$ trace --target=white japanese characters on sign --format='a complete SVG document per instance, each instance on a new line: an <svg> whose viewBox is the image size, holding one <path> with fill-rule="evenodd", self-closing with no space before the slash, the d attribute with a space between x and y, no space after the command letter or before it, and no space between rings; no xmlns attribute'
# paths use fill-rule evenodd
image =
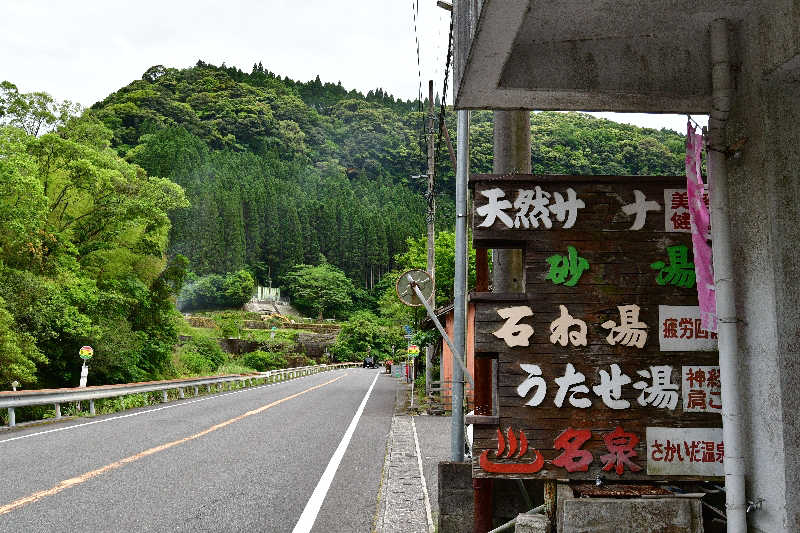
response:
<svg viewBox="0 0 800 533"><path fill-rule="evenodd" d="M516 306L497 310L498 315L507 321L499 330L492 332L494 336L504 340L509 347L522 346L529 346L529 338L533 335L534 331L532 326L518 323L521 319L533 315L531 308L527 306Z"/></svg>
<svg viewBox="0 0 800 533"><path fill-rule="evenodd" d="M535 388L532 398L525 403L525 405L534 406L538 406L543 401L546 394L546 382L542 376L542 370L538 365L530 364L520 364L521 369L528 374L527 378L517 387L517 393L520 397L525 398L531 389Z"/></svg>
<svg viewBox="0 0 800 533"><path fill-rule="evenodd" d="M699 306L673 306L659 305L659 342L661 351L717 351L717 334L702 328Z"/></svg>
<svg viewBox="0 0 800 533"><path fill-rule="evenodd" d="M566 306L560 304L560 316L551 323L550 328L551 333L550 342L554 344L559 344L564 347L569 343L575 346L587 346L587 327L585 322L570 315ZM571 327L576 327L577 329L569 331Z"/></svg>
<svg viewBox="0 0 800 533"><path fill-rule="evenodd" d="M636 401L640 406L672 410L677 406L679 395L679 385L671 383L671 378L673 367L668 365L656 365L644 370L638 370L637 375L644 379L633 383L632 388L642 391ZM623 398L623 388L632 383L632 378L622 371L619 365L615 363L609 366L610 372L604 369L599 369L599 382L590 389L600 399L606 407L617 410L630 409L631 402ZM573 407L583 409L592 407L592 401L589 395L590 391L584 374L576 370L572 363L567 363L563 375L553 380L558 387L554 401L556 407L563 407L568 394L568 403ZM544 400L548 388L540 365L520 363L520 368L528 375L516 389L518 395L523 399L527 398L531 390L535 389L532 397L524 404L533 407L539 406Z"/></svg>
<svg viewBox="0 0 800 533"><path fill-rule="evenodd" d="M639 320L640 306L634 304L617 307L621 316L619 325L611 319L601 324L602 328L611 330L606 339L610 345L621 344L627 346L634 346L638 348L643 348L647 339L647 325Z"/></svg>
<svg viewBox="0 0 800 533"><path fill-rule="evenodd" d="M724 448L721 428L682 428L648 427L646 431L647 447L647 475L671 475L724 476L723 462Z"/></svg>
<svg viewBox="0 0 800 533"><path fill-rule="evenodd" d="M682 366L682 384L683 412L708 412L721 413L721 393L720 370L719 366Z"/></svg>
<svg viewBox="0 0 800 533"><path fill-rule="evenodd" d="M519 189L513 205L510 200L505 198L505 193L501 188L496 188L480 191L481 196L487 198L488 203L477 208L476 213L485 219L477 226L486 228L491 227L498 220L508 228L537 229L551 229L553 225L552 216L557 221L563 223L562 228L567 229L572 228L577 219L578 209L583 209L585 204L576 194L572 188L566 189L566 200L560 192L550 193L542 190L539 185L532 189ZM512 210L510 215L506 210Z"/></svg>
<svg viewBox="0 0 800 533"><path fill-rule="evenodd" d="M655 201L647 201L645 195L639 190L634 190L634 203L622 206L623 213L627 215L635 215L633 223L629 230L637 231L642 229L645 224L648 211L661 211L661 206Z"/></svg>

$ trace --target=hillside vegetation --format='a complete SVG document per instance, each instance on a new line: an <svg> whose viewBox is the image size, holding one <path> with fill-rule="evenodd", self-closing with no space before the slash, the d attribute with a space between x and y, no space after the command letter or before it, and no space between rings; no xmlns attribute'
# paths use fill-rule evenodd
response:
<svg viewBox="0 0 800 533"><path fill-rule="evenodd" d="M411 177L425 172L422 102L397 100L381 89L364 94L318 80L299 82L273 74L258 64L249 72L201 63L185 70L153 66L141 77L84 111L42 93L21 93L8 81L0 89L0 389L16 378L26 386L75 385L79 371L78 348L85 343L95 347L90 383L110 383L175 375L173 358L180 318L173 304L186 279L195 280L193 287L216 286L231 299L242 299L246 279L293 287L314 314L351 314L360 321L359 310L381 311L387 318L408 320L409 316L391 304L391 272L419 264L425 221L422 181ZM683 137L673 132L642 129L576 113L532 113L532 167L536 173L627 174L681 174L683 167ZM453 172L443 143L437 143L437 229L453 229ZM472 119L471 171L490 172L492 156L492 113L475 112ZM315 282L336 309L318 306L304 279L323 280ZM451 134L455 136L454 115L445 115ZM444 234L441 246L450 246L451 234ZM239 285L218 280L239 279Z"/></svg>

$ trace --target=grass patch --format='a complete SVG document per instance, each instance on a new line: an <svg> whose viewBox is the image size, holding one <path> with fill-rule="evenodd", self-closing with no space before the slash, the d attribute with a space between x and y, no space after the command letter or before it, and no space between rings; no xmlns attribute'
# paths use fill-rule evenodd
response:
<svg viewBox="0 0 800 533"><path fill-rule="evenodd" d="M242 337L248 340L259 342L286 341L293 343L296 341L300 333L310 333L302 330L288 328L276 329L274 339L271 339L272 330L250 329L242 330Z"/></svg>
<svg viewBox="0 0 800 533"><path fill-rule="evenodd" d="M233 361L229 361L218 368L216 372L217 375L236 374L248 374L253 373L258 371L251 367L241 363Z"/></svg>

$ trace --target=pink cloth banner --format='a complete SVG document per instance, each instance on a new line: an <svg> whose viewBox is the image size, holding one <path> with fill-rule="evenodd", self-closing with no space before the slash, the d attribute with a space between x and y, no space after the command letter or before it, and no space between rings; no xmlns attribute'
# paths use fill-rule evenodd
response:
<svg viewBox="0 0 800 533"><path fill-rule="evenodd" d="M697 289L702 327L710 331L717 332L717 325L715 291L712 256L710 226L710 214L705 198L710 202L710 195L706 194L701 168L702 162L703 136L697 132L690 121L687 125L686 156L685 162L687 181L687 192L691 222L691 230L693 246Z"/></svg>

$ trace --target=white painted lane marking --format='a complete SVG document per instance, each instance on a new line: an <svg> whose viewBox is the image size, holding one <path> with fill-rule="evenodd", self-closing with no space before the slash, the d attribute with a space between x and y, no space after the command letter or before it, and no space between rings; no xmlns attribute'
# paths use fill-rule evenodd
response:
<svg viewBox="0 0 800 533"><path fill-rule="evenodd" d="M289 383L296 380L292 379L243 389L224 393L214 393L210 396L154 408L144 410L133 413L111 417L84 423L71 425L5 439L0 441L0 445L9 442L64 431L81 428L93 425L161 411L162 410L185 406L200 402L221 398L230 395L253 391L258 389L270 387L281 384ZM303 376L295 379L301 379L308 376ZM318 375L323 373L311 374Z"/></svg>
<svg viewBox="0 0 800 533"><path fill-rule="evenodd" d="M429 533L434 533L435 530L433 522L431 506L422 464L422 457L413 415L411 421L414 439L418 465L421 481L424 499L428 529Z"/></svg>
<svg viewBox="0 0 800 533"><path fill-rule="evenodd" d="M292 532L293 533L310 533L318 514L350 441L380 373L378 371L337 448L331 458L319 481Z"/></svg>

